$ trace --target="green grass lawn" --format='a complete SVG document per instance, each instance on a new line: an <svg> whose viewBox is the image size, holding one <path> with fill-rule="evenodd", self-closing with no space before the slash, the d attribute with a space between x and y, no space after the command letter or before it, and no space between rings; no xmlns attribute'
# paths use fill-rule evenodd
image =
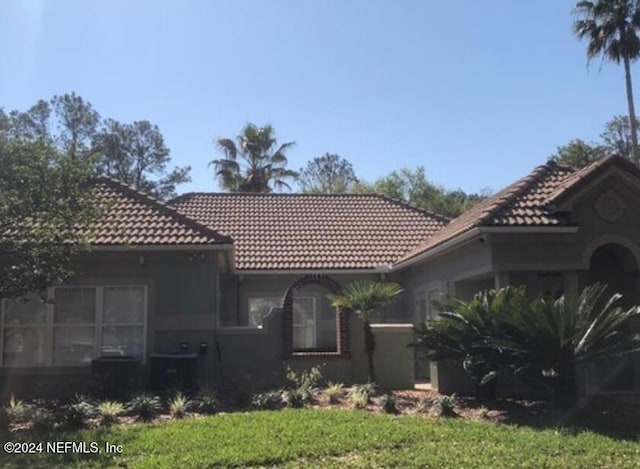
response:
<svg viewBox="0 0 640 469"><path fill-rule="evenodd" d="M48 440L77 440L106 442L123 445L123 454L115 456L105 454L76 456L32 455L8 455L0 452L0 465L7 468L72 467L184 468L274 466L297 467L460 467L468 468L505 467L583 467L640 468L640 442L636 439L617 439L591 432L574 433L552 429L542 430L485 422L417 416L394 416L347 410L284 410L218 415L204 418L116 427L109 430L86 430L78 433L58 434Z"/></svg>

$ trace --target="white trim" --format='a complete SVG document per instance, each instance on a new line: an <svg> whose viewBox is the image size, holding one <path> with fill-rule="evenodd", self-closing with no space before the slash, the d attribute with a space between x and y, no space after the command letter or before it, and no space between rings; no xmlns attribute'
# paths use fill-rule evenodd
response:
<svg viewBox="0 0 640 469"><path fill-rule="evenodd" d="M367 269L335 269L331 270L327 269L319 269L315 270L311 269L280 269L282 270L275 269L271 270L267 269L257 270L235 270L234 273L240 275L320 275L359 274L377 274L389 272L390 270L381 271L379 268Z"/></svg>
<svg viewBox="0 0 640 469"><path fill-rule="evenodd" d="M164 246L148 245L116 245L112 246L98 245L91 245L88 250L90 251L125 252L137 252L141 251L145 252L166 251L174 251L178 252L189 251L233 251L233 244L194 244L192 245L168 245Z"/></svg>
<svg viewBox="0 0 640 469"><path fill-rule="evenodd" d="M493 271L544 271L542 272L553 271L578 270L583 270L580 263L553 264L547 263L501 263L499 264L493 264Z"/></svg>
<svg viewBox="0 0 640 469"><path fill-rule="evenodd" d="M479 231L482 233L503 233L507 234L524 233L547 233L551 234L564 233L575 233L579 231L579 226L524 226L520 227L514 226L508 226L504 227L496 226L494 227L479 227Z"/></svg>

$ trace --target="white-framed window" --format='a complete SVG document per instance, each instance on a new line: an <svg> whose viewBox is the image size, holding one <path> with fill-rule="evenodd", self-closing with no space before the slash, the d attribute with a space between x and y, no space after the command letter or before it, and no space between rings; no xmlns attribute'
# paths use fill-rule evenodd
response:
<svg viewBox="0 0 640 469"><path fill-rule="evenodd" d="M433 302L441 301L442 297L442 290L441 286L438 282L437 284L430 284L423 288L416 291L415 300L416 323L419 324L424 322L424 321L436 318L439 312Z"/></svg>
<svg viewBox="0 0 640 469"><path fill-rule="evenodd" d="M63 366L86 365L94 358L107 355L134 356L145 361L147 288L141 285L107 286L67 286L48 289L48 301L43 301L39 295L30 295L20 300L3 300L0 318L0 366Z"/></svg>
<svg viewBox="0 0 640 469"><path fill-rule="evenodd" d="M312 349L316 347L316 303L314 297L294 297L293 302L293 349ZM254 327L262 327L264 317L268 315L272 308L281 306L281 298L277 297L267 297L253 296L248 298L248 318L249 326Z"/></svg>

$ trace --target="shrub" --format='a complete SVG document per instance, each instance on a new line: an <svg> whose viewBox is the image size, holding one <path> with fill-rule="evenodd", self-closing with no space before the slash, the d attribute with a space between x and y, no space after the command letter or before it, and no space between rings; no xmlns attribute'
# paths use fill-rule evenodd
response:
<svg viewBox="0 0 640 469"><path fill-rule="evenodd" d="M54 412L50 409L46 407L42 406L34 406L32 410L31 419L31 427L32 431L40 433L46 433L50 432L54 430L57 424L56 419Z"/></svg>
<svg viewBox="0 0 640 469"><path fill-rule="evenodd" d="M350 393L348 398L350 403L354 408L358 409L362 409L366 407L369 402L369 396L361 390L353 389Z"/></svg>
<svg viewBox="0 0 640 469"><path fill-rule="evenodd" d="M7 417L9 423L18 424L27 422L31 420L33 413L33 406L19 399L17 399L12 395L8 403L5 407L5 413Z"/></svg>
<svg viewBox="0 0 640 469"><path fill-rule="evenodd" d="M432 401L426 398L422 398L416 402L414 409L416 413L426 413L430 411L432 407Z"/></svg>
<svg viewBox="0 0 640 469"><path fill-rule="evenodd" d="M211 391L207 390L202 390L196 397L194 403L194 409L198 412L204 414L213 414L220 411L221 407L220 401L215 393Z"/></svg>
<svg viewBox="0 0 640 469"><path fill-rule="evenodd" d="M168 402L170 414L175 418L180 419L184 417L191 406L191 401L183 394L179 392Z"/></svg>
<svg viewBox="0 0 640 469"><path fill-rule="evenodd" d="M162 409L162 404L160 398L146 393L143 393L133 398L127 405L128 411L143 421L151 421L159 414Z"/></svg>
<svg viewBox="0 0 640 469"><path fill-rule="evenodd" d="M432 409L437 415L445 417L452 417L456 415L455 411L456 399L455 393L450 396L448 395L443 395L438 397L433 401L432 405Z"/></svg>
<svg viewBox="0 0 640 469"><path fill-rule="evenodd" d="M416 331L417 346L426 348L429 360L454 359L462 361L466 370L473 375L480 387L488 384L501 372L508 373L529 383L544 387L558 404L573 405L577 398L575 365L586 360L619 356L640 350L635 323L640 317L640 306L625 310L615 305L622 295L607 296L605 285L597 284L584 288L579 296L562 296L557 299L539 297L532 301L528 299L524 287L508 287L480 292L469 302L455 301L445 306L439 318L428 322Z"/></svg>
<svg viewBox="0 0 640 469"><path fill-rule="evenodd" d="M251 400L251 407L257 410L274 410L282 408L283 404L283 391L268 391L254 394Z"/></svg>
<svg viewBox="0 0 640 469"><path fill-rule="evenodd" d="M287 407L298 408L304 407L307 404L312 400L313 396L308 389L302 388L296 388L292 389L287 389L282 392L282 401Z"/></svg>
<svg viewBox="0 0 640 469"><path fill-rule="evenodd" d="M361 393L367 397L367 404L371 397L375 395L377 388L375 383L368 382L370 383L359 384L353 385L352 392Z"/></svg>
<svg viewBox="0 0 640 469"><path fill-rule="evenodd" d="M124 413L125 407L122 403L115 401L105 401L100 403L97 407L97 411L100 418L100 424L104 426L109 426L113 424L117 421L118 416Z"/></svg>
<svg viewBox="0 0 640 469"><path fill-rule="evenodd" d="M329 383L326 389L326 394L330 403L335 404L339 402L339 398L343 396L344 390L344 385L341 383Z"/></svg>
<svg viewBox="0 0 640 469"><path fill-rule="evenodd" d="M304 388L309 389L318 387L322 381L323 377L321 372L322 366L314 366L308 370L304 370L297 372L287 366L286 378L294 388Z"/></svg>
<svg viewBox="0 0 640 469"><path fill-rule="evenodd" d="M381 400L381 404L383 411L390 414L394 414L398 413L397 402L398 402L397 398L394 394L390 393L382 396Z"/></svg>
<svg viewBox="0 0 640 469"><path fill-rule="evenodd" d="M71 429L78 429L87 425L89 419L96 415L96 407L94 402L89 398L85 396L81 396L77 395L67 404L61 408L62 416L62 420L65 427Z"/></svg>

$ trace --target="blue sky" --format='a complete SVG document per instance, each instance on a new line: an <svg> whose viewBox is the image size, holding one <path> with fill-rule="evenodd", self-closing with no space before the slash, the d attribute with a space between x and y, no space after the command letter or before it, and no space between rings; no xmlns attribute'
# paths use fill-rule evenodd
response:
<svg viewBox="0 0 640 469"><path fill-rule="evenodd" d="M125 121L147 119L161 127L175 164L192 166L192 183L181 187L179 192L217 190L208 161L218 156L212 140L220 136L235 136L246 122L274 125L279 142L295 140L298 145L288 154L293 170L325 152L336 152L352 162L359 177L370 180L402 167L424 166L430 179L449 187L475 191L488 187L497 190L542 163L556 148L574 138L597 139L607 119L626 112L622 67L594 62L588 69L584 46L571 33L571 0L514 1L350 0L135 1L125 0L85 1L3 0L0 4L0 107L24 110L41 98L74 91L90 101L103 116ZM640 76L637 64L631 71Z"/></svg>

